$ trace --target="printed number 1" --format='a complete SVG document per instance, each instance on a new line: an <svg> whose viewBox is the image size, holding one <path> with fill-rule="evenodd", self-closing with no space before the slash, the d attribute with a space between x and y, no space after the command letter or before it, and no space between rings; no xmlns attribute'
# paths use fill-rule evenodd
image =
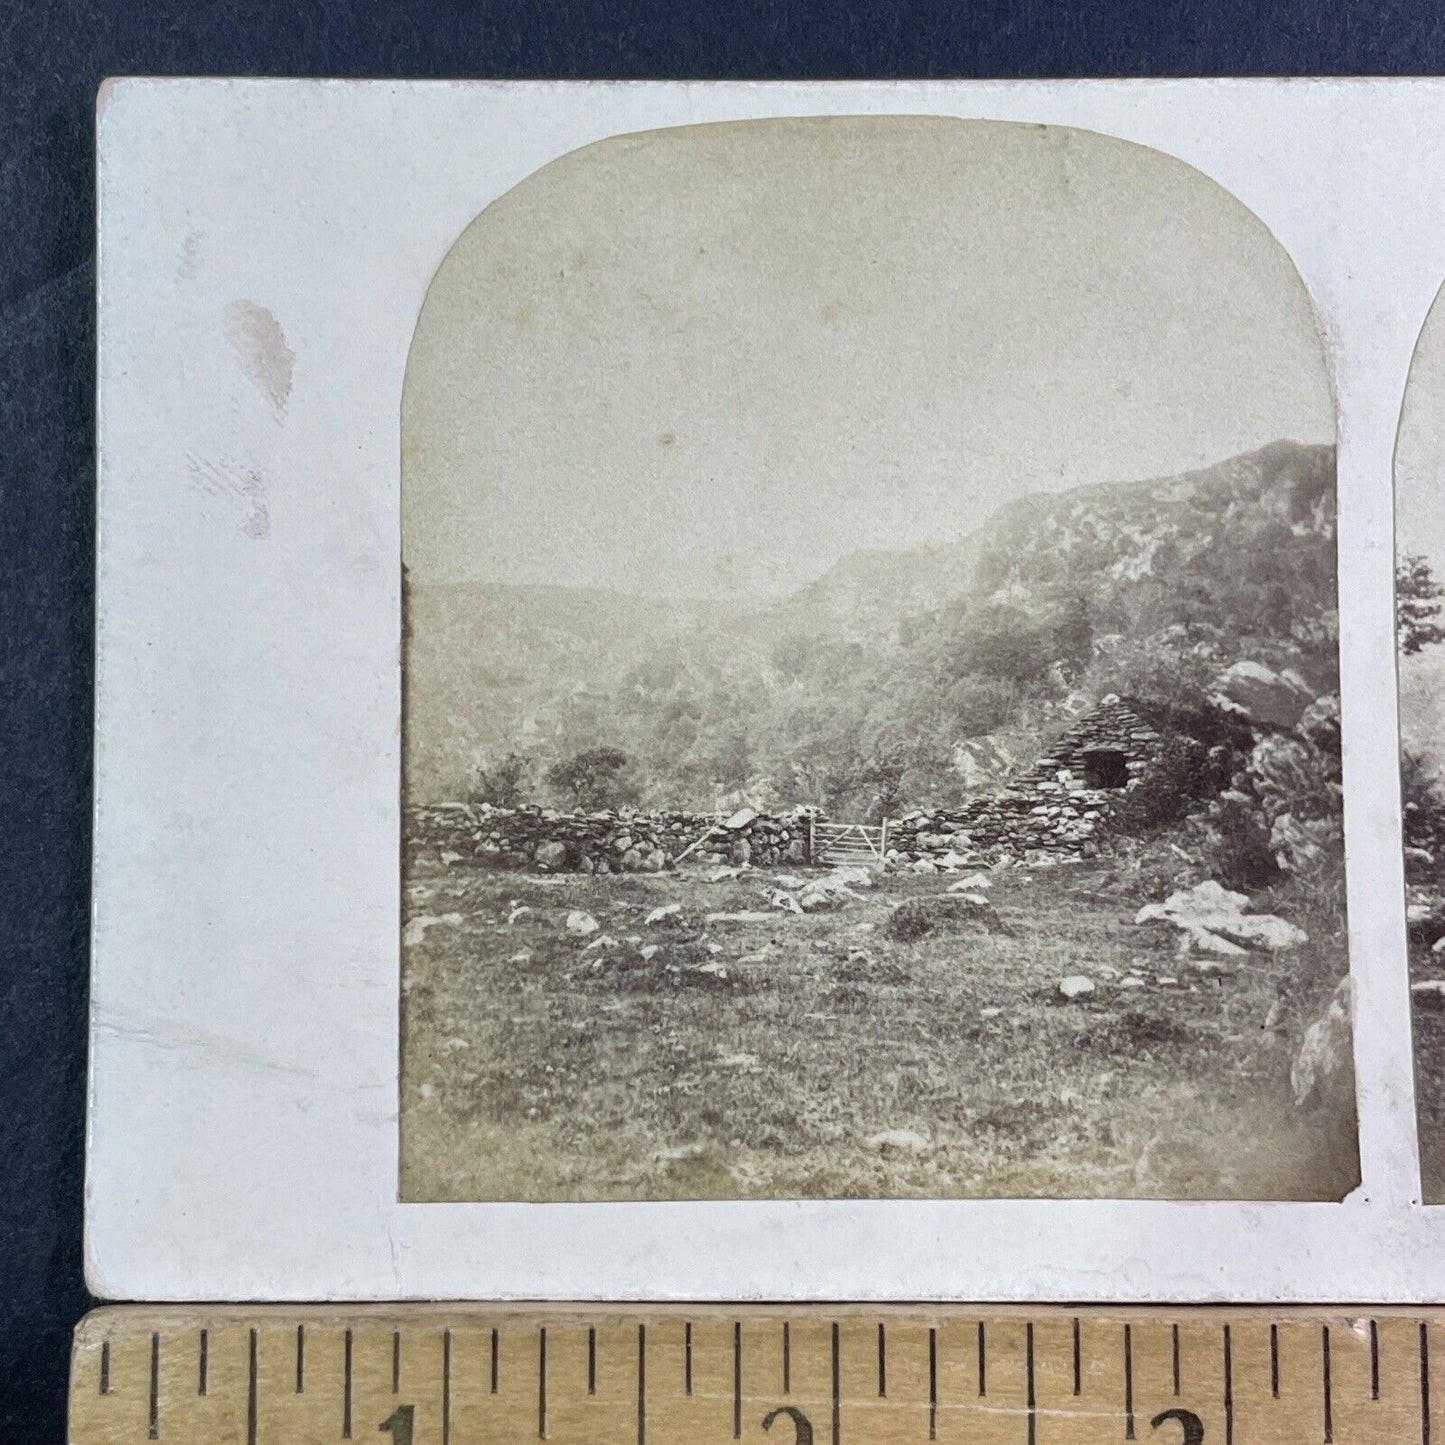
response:
<svg viewBox="0 0 1445 1445"><path fill-rule="evenodd" d="M410 1404L399 1406L394 1413L379 1425L379 1432L391 1434L394 1445L412 1445L413 1440L415 1407Z"/></svg>

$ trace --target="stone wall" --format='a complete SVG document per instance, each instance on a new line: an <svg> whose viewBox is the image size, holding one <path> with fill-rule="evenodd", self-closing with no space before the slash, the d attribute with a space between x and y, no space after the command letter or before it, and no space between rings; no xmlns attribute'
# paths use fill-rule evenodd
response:
<svg viewBox="0 0 1445 1445"><path fill-rule="evenodd" d="M889 825L889 856L901 864L953 855L987 861L1006 853L1018 857L1039 856L1078 857L1091 855L1098 818L1118 792L1138 784L1158 748L1159 735L1112 694L1065 732L1031 770L993 794L975 799L957 809L914 813Z"/></svg>
<svg viewBox="0 0 1445 1445"><path fill-rule="evenodd" d="M629 811L565 812L531 806L509 809L486 805L445 804L406 811L407 847L445 860L505 868L585 872L658 872L673 866L684 853L690 865L797 866L808 862L809 810L778 817L745 809L730 816L684 812L634 813ZM986 861L1002 856L1090 856L1098 818L1118 791L1136 785L1157 750L1159 735L1117 698L1110 696L1066 731L1041 761L1006 787L951 810L919 811L888 823L888 856L896 865L949 856Z"/></svg>
<svg viewBox="0 0 1445 1445"><path fill-rule="evenodd" d="M807 860L807 814L779 817L746 810L730 815L676 812L652 814L612 811L567 813L536 807L509 809L486 805L444 804L406 811L406 832L408 848L452 862L465 861L502 868L585 872L658 872L669 867L711 828L714 833L686 855L688 864L801 864Z"/></svg>

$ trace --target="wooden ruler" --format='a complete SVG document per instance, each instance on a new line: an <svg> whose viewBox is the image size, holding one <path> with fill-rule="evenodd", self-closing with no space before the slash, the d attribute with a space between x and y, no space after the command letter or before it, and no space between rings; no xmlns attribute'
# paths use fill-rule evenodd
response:
<svg viewBox="0 0 1445 1445"><path fill-rule="evenodd" d="M105 1308L88 1315L75 1333L70 1394L70 1444L307 1445L355 1440L392 1445L528 1445L535 1440L600 1445L861 1445L871 1442L956 1442L960 1445L1102 1445L1134 1440L1170 1445L1424 1445L1445 1440L1445 1386L1432 1394L1432 1357L1445 1376L1445 1312L1199 1310L828 1306L692 1307L470 1306Z"/></svg>

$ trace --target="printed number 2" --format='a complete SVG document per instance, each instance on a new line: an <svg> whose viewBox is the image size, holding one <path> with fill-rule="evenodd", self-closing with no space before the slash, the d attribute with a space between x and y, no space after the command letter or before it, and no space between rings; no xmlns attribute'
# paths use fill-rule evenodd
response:
<svg viewBox="0 0 1445 1445"><path fill-rule="evenodd" d="M1151 1420L1151 1429L1156 1430L1164 1423L1169 1422L1177 1423L1182 1431L1181 1445L1201 1445L1205 1437L1205 1431L1203 1423L1199 1416L1191 1411L1179 1408L1173 1408L1160 1413Z"/></svg>
<svg viewBox="0 0 1445 1445"><path fill-rule="evenodd" d="M394 1445L412 1445L413 1440L415 1407L411 1405L402 1405L388 1418L379 1425L379 1432L391 1434Z"/></svg>
<svg viewBox="0 0 1445 1445"><path fill-rule="evenodd" d="M762 1429L769 1432L779 1416L785 1416L791 1420L795 1431L795 1445L813 1445L813 1430L810 1420L802 1411L792 1406L784 1406L770 1412L762 1421Z"/></svg>

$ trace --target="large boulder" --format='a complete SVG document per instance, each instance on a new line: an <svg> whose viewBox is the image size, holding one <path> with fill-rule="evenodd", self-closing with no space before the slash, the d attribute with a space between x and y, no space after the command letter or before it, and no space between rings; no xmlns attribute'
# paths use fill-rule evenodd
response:
<svg viewBox="0 0 1445 1445"><path fill-rule="evenodd" d="M1236 662L1218 674L1214 681L1213 700L1225 709L1245 714L1254 723L1293 729L1315 698L1315 691L1298 673L1289 668L1275 669L1261 662L1246 659Z"/></svg>
<svg viewBox="0 0 1445 1445"><path fill-rule="evenodd" d="M1275 951L1296 947L1308 940L1304 930L1275 915L1246 913L1250 901L1246 895L1226 889L1216 881L1208 880L1188 889L1176 891L1161 902L1144 905L1136 916L1135 922L1166 921L1181 929L1200 951L1229 954L1252 948ZM1220 948L1221 942L1233 947Z"/></svg>

